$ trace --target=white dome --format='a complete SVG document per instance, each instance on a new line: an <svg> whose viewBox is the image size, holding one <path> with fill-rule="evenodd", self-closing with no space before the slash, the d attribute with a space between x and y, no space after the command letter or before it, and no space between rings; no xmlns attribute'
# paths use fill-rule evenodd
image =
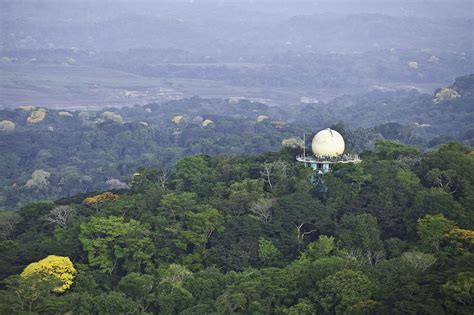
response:
<svg viewBox="0 0 474 315"><path fill-rule="evenodd" d="M345 149L345 145L344 140L340 133L334 130L328 128L318 132L314 137L312 141L312 150L314 155L321 156L329 156L333 157L338 156L343 154Z"/></svg>

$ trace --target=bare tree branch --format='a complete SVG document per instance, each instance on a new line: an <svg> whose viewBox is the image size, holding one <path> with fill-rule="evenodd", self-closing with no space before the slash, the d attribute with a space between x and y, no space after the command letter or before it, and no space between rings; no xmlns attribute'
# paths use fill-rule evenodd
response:
<svg viewBox="0 0 474 315"><path fill-rule="evenodd" d="M158 178L161 188L166 188L168 184L170 172L170 170L166 168L164 169L162 169Z"/></svg>
<svg viewBox="0 0 474 315"><path fill-rule="evenodd" d="M263 169L260 173L263 178L263 181L269 185L271 191L273 189L272 180L273 172L273 168L271 163L265 162L263 165Z"/></svg>
<svg viewBox="0 0 474 315"><path fill-rule="evenodd" d="M58 206L50 211L49 214L44 217L44 219L52 224L56 224L60 226L60 227L64 229L70 221L76 214L76 213L75 209L69 206Z"/></svg>
<svg viewBox="0 0 474 315"><path fill-rule="evenodd" d="M295 224L295 225L297 232L297 237L298 241L302 242L303 241L305 236L317 231L318 230L314 229L309 231L304 231L303 228L305 224L308 224L305 222L300 224Z"/></svg>
<svg viewBox="0 0 474 315"><path fill-rule="evenodd" d="M265 224L267 224L270 220L272 215L271 208L273 204L274 200L272 199L259 199L257 202L253 203L249 211L253 214L251 216L256 219Z"/></svg>

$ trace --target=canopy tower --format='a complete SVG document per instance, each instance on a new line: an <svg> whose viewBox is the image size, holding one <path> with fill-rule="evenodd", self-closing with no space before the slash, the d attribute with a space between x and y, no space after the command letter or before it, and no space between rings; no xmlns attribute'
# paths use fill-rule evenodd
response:
<svg viewBox="0 0 474 315"><path fill-rule="evenodd" d="M357 163L361 162L360 158L355 154L344 154L345 148L345 143L343 138L340 133L334 130L328 128L320 131L313 137L311 146L312 154L306 155L306 137L304 133L304 143L303 154L296 157L296 161L303 163L307 167L311 167L313 171L311 178L311 184L321 186L320 191L327 191L322 175L331 171L335 163Z"/></svg>

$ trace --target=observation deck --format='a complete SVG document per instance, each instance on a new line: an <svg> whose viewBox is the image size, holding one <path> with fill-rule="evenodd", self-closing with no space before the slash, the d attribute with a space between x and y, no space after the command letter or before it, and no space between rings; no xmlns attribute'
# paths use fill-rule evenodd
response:
<svg viewBox="0 0 474 315"><path fill-rule="evenodd" d="M332 156L314 155L310 156L306 155L300 155L295 158L299 162L305 163L305 166L310 166L314 170L320 172L325 173L329 172L332 168L332 164L343 163L358 163L362 161L357 154L344 154L339 156Z"/></svg>

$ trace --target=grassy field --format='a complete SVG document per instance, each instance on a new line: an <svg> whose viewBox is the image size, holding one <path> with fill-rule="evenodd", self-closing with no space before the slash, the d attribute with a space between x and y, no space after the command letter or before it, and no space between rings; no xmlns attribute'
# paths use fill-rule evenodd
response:
<svg viewBox="0 0 474 315"><path fill-rule="evenodd" d="M109 69L90 67L62 65L9 65L0 65L0 107L15 107L23 105L33 105L54 108L82 109L87 108L97 108L113 106L130 106L183 98L197 95L203 97L228 97L235 96L263 100L270 104L278 104L284 102L297 102L299 98L298 92L281 90L275 91L254 88L231 86L218 81L183 79L173 79L149 78Z"/></svg>
<svg viewBox="0 0 474 315"><path fill-rule="evenodd" d="M52 108L83 109L95 109L107 107L117 107L139 105L196 96L207 98L213 98L242 97L263 102L269 105L285 105L298 104L302 96L326 101L343 94L364 93L363 89L355 91L339 89L301 90L296 89L245 87L230 85L219 81L173 78L150 78L110 69L83 66L57 65L7 64L0 64L0 108L10 108L25 105L32 105ZM415 88L422 92L430 93L440 85L434 84L429 84L406 87L401 83L385 83L377 86L367 87L367 89L379 89L386 90Z"/></svg>

